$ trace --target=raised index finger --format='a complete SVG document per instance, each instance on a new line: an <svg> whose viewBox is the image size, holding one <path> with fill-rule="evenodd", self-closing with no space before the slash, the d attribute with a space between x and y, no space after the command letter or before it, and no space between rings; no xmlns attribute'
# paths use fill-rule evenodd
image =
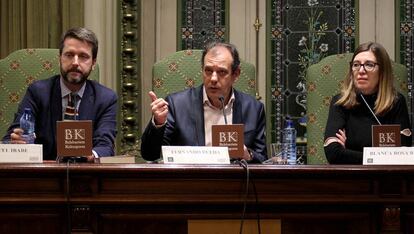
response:
<svg viewBox="0 0 414 234"><path fill-rule="evenodd" d="M148 93L153 103L155 100L157 100L157 96L156 95L153 91L149 91L149 93Z"/></svg>

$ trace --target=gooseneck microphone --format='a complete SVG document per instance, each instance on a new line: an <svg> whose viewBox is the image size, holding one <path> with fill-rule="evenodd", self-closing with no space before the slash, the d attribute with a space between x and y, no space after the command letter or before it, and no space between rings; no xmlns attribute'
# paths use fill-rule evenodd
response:
<svg viewBox="0 0 414 234"><path fill-rule="evenodd" d="M222 106L222 110L224 118L225 123L227 126L227 119L225 111L224 100L224 96L220 95L222 96L219 96L219 100L221 101Z"/></svg>
<svg viewBox="0 0 414 234"><path fill-rule="evenodd" d="M364 97L362 93L359 93L360 96L369 110L370 110L371 113L374 117L378 123L379 125L383 125L381 123L375 114L372 109L367 102Z"/></svg>
<svg viewBox="0 0 414 234"><path fill-rule="evenodd" d="M362 93L359 93L359 94L363 100L365 104L368 108L376 120L379 125L383 125L382 124L376 116L375 114L363 96ZM401 134L405 136L410 136L411 134L411 132L407 133L407 131L406 130L410 131L408 130L410 129L403 129L405 130L401 130L400 133Z"/></svg>

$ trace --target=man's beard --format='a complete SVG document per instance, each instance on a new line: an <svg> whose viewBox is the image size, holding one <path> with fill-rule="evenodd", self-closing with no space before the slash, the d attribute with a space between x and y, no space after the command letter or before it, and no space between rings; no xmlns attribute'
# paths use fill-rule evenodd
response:
<svg viewBox="0 0 414 234"><path fill-rule="evenodd" d="M61 74L64 80L69 83L72 84L83 84L87 79L89 75L92 70L91 68L87 73L83 73L79 70L77 68L73 68L66 71L61 67ZM78 78L72 78L69 76L67 75L71 72L77 72L81 74Z"/></svg>

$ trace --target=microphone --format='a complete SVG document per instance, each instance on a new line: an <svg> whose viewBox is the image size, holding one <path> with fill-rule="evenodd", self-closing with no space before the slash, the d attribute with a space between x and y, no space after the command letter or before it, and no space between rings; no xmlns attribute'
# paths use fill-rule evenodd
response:
<svg viewBox="0 0 414 234"><path fill-rule="evenodd" d="M227 119L226 113L225 112L224 97L225 96L221 95L220 94L219 99L222 105L222 110L224 118L225 124L226 125L228 125ZM236 159L231 158L232 164L238 164L240 166L244 167L241 161L242 160ZM243 159L241 159L245 161L247 165L247 162ZM233 126L231 125L229 125L229 126Z"/></svg>
<svg viewBox="0 0 414 234"><path fill-rule="evenodd" d="M220 102L221 100L222 106L222 110L224 118L225 123L227 126L228 122L227 124L227 119L225 111L224 100L224 96L222 95L220 96L219 97Z"/></svg>
<svg viewBox="0 0 414 234"><path fill-rule="evenodd" d="M378 123L379 125L383 125L381 123L371 108L363 96L362 93L359 93L360 96L364 102L366 106L367 106L371 113L374 117Z"/></svg>
<svg viewBox="0 0 414 234"><path fill-rule="evenodd" d="M363 96L362 93L359 93L360 97L361 97L365 104L368 108L376 120L379 125L383 125L382 124L376 116L375 114ZM405 130L401 130L400 133L401 134L407 136L411 135L409 134L408 134L406 130L409 130L407 129L403 129Z"/></svg>

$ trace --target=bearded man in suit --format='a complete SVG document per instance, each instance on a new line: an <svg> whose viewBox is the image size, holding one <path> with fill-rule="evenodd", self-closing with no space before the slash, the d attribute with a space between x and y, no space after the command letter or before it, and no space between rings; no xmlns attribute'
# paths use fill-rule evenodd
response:
<svg viewBox="0 0 414 234"><path fill-rule="evenodd" d="M98 157L109 156L114 155L114 143L116 135L116 124L117 96L114 91L101 85L95 81L88 80L88 76L95 67L98 49L98 41L95 34L87 28L72 28L63 34L60 44L59 54L60 68L60 74L44 80L37 81L29 86L23 99L18 108L15 118L3 140L7 140L13 143L26 143L22 136L23 131L19 127L19 121L23 113L25 108L30 108L35 119L35 132L36 136L35 143L43 145L43 160L55 160L57 156L56 141L56 121L63 120L66 107L70 101L70 97L76 96L77 101L75 105L78 120L92 120L93 124L93 150L86 160L91 161Z"/></svg>

